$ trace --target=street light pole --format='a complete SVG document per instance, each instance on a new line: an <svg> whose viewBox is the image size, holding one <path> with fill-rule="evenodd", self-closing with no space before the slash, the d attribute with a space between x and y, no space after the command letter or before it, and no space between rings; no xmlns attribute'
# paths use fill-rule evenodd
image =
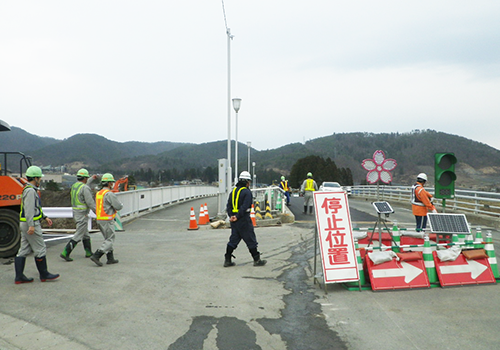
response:
<svg viewBox="0 0 500 350"><path fill-rule="evenodd" d="M256 163L254 162L252 162L253 170L253 189L255 189L256 184L256 180L255 167Z"/></svg>
<svg viewBox="0 0 500 350"><path fill-rule="evenodd" d="M238 114L241 104L241 98L234 98L232 99L233 103L233 107L236 113L235 138L235 182L236 184L239 175L238 172Z"/></svg>
<svg viewBox="0 0 500 350"><path fill-rule="evenodd" d="M228 136L227 143L227 165L226 190L227 196L231 192L232 184L232 179L231 156L231 81L230 76L231 78L230 59L230 43L233 37L230 32L228 27L226 31L228 40L227 41L227 50L228 80L228 92L227 90L228 98L228 120L227 125L228 127L227 132Z"/></svg>
<svg viewBox="0 0 500 350"><path fill-rule="evenodd" d="M249 141L247 141L248 155L248 165L247 169L250 173L250 168L251 170L250 166L251 162L250 164L250 156L251 142Z"/></svg>

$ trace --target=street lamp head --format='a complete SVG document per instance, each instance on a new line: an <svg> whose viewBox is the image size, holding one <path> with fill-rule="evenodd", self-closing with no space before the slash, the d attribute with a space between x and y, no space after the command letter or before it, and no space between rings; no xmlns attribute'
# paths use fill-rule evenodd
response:
<svg viewBox="0 0 500 350"><path fill-rule="evenodd" d="M238 113L238 112L240 108L241 102L241 98L234 98L232 99L233 103L233 107L236 113Z"/></svg>

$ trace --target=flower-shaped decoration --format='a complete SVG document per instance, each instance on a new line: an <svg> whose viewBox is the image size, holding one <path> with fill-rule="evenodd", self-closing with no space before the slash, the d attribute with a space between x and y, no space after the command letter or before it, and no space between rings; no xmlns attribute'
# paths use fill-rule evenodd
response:
<svg viewBox="0 0 500 350"><path fill-rule="evenodd" d="M364 169L368 171L366 178L368 183L372 184L376 183L380 180L388 185L392 180L392 175L390 171L394 170L397 165L396 160L392 159L385 159L385 155L383 151L378 150L373 153L373 159L364 159L361 165Z"/></svg>

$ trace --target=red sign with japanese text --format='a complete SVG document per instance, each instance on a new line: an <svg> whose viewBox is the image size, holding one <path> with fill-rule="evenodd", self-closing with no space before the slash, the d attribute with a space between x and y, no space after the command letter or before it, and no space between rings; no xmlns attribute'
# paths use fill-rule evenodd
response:
<svg viewBox="0 0 500 350"><path fill-rule="evenodd" d="M339 283L359 280L359 275L350 215L346 192L314 192L314 202L319 243L321 253L323 272L325 283Z"/></svg>

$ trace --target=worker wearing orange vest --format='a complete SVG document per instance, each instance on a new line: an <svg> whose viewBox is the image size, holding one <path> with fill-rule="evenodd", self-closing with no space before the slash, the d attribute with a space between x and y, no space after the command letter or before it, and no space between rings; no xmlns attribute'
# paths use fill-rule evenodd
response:
<svg viewBox="0 0 500 350"><path fill-rule="evenodd" d="M279 187L283 190L286 197L286 205L289 206L290 206L290 189L288 185L288 181L286 179L285 181L285 176L281 176L281 181Z"/></svg>
<svg viewBox="0 0 500 350"><path fill-rule="evenodd" d="M313 192L318 190L318 187L316 183L313 179L313 175L310 171L307 175L307 179L302 183L300 192L304 195L304 214L307 214L307 208L309 205L309 214L312 214L313 204Z"/></svg>
<svg viewBox="0 0 500 350"><path fill-rule="evenodd" d="M254 261L253 266L264 266L267 261L260 259L261 254L257 249L258 244L255 233L253 224L250 215L251 207L253 199L251 190L249 188L251 180L251 174L247 171L243 171L239 176L238 182L229 195L226 208L231 227L231 234L226 247L225 260L223 266L228 268L236 264L230 259L234 256L232 254L242 239L246 244L249 251Z"/></svg>
<svg viewBox="0 0 500 350"><path fill-rule="evenodd" d="M123 208L123 204L118 199L116 195L111 190L115 181L112 174L107 173L102 176L101 181L102 188L96 195L96 215L99 228L104 238L104 241L99 249L95 251L91 258L92 261L99 266L103 266L103 263L99 261L102 255L106 254L107 258L107 264L114 264L120 262L114 258L113 249L115 238L115 222L114 220L117 212Z"/></svg>
<svg viewBox="0 0 500 350"><path fill-rule="evenodd" d="M427 175L424 173L420 173L417 177L417 181L412 187L411 201L412 207L412 212L416 219L416 231L419 232L426 228L427 220L427 213L430 212L436 213L437 211L435 207L431 202L433 197L431 194L424 189L425 184L427 180Z"/></svg>
<svg viewBox="0 0 500 350"><path fill-rule="evenodd" d="M42 171L38 166L30 166L26 171L26 177L28 181L23 190L20 208L20 220L21 242L20 248L14 260L16 277L15 278L15 284L29 283L33 282L33 278L29 278L24 275L24 268L27 255L34 253L36 266L39 272L40 279L43 283L48 280L54 280L58 278L60 274L52 274L48 271L46 257L46 245L42 235L42 230L41 221L45 219L48 225L52 227L52 221L43 213L41 201L38 191L43 176Z"/></svg>

